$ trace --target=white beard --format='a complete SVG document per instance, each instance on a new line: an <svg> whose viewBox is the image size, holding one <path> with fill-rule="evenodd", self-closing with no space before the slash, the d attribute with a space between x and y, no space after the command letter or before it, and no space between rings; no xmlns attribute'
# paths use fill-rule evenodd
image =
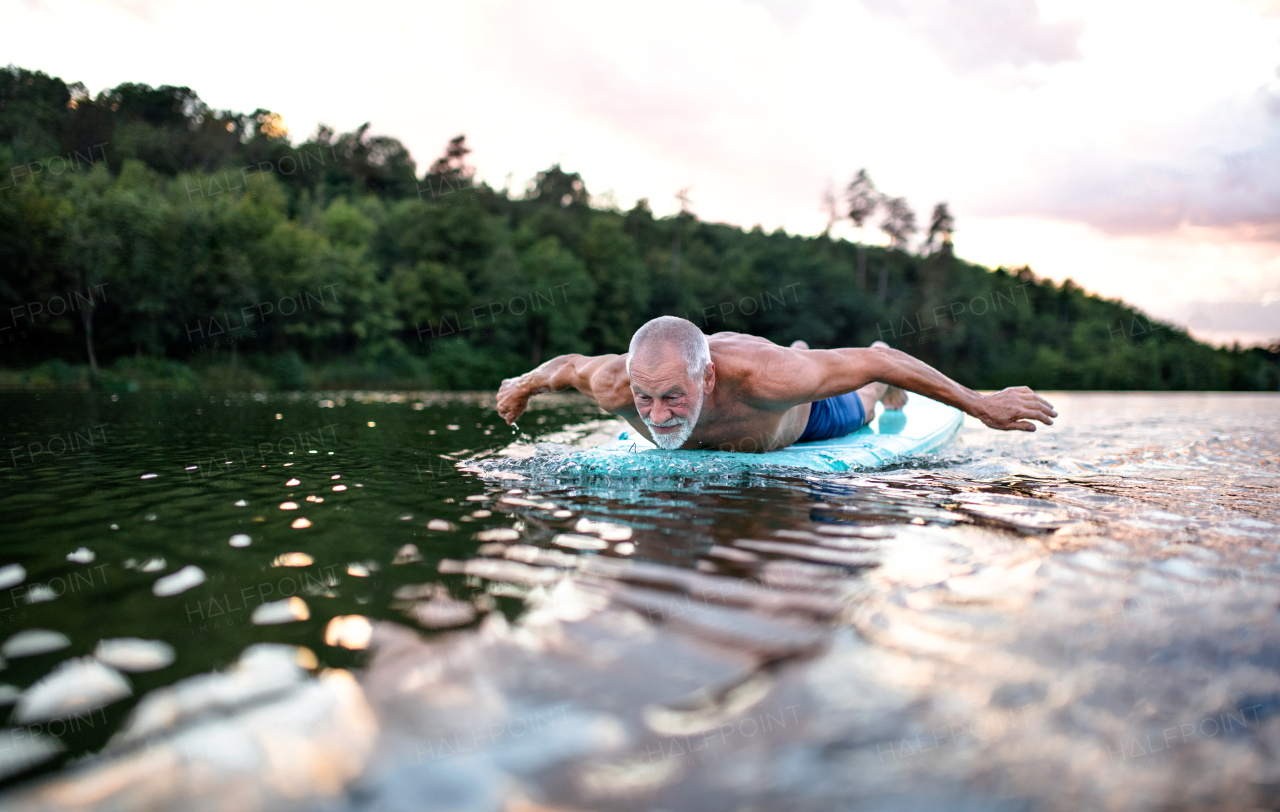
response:
<svg viewBox="0 0 1280 812"><path fill-rule="evenodd" d="M675 433L664 434L653 430L658 426L647 417L642 416L642 420L651 430L650 434L654 442L661 450L677 450L688 441L697 422L705 395L701 390L691 416L687 419L681 419L674 416L662 427L670 427L673 422L681 427Z"/></svg>

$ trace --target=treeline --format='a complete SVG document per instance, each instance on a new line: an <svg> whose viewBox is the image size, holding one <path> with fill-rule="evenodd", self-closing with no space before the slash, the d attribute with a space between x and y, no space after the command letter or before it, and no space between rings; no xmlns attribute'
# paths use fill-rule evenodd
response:
<svg viewBox="0 0 1280 812"><path fill-rule="evenodd" d="M739 329L786 343L801 337L815 347L865 345L878 338L918 356L971 386L1109 389L1280 389L1280 352L1265 349L1215 350L1122 304L1036 278L1029 269L991 271L952 256L949 213L936 209L923 253L704 222L688 211L657 219L644 199L626 212L593 201L582 178L553 165L518 193L476 182L461 135L421 174L401 143L363 128L342 135L325 128L294 146L279 116L265 109L245 114L209 109L191 89L126 84L90 97L81 86L13 67L0 72L0 364L13 376L64 381L246 380L289 387L425 385L437 388L486 388L560 352L623 352L634 329L656 314L684 315L710 332ZM869 178L861 188L863 209L878 199L889 216L904 217L899 199L869 197Z"/></svg>

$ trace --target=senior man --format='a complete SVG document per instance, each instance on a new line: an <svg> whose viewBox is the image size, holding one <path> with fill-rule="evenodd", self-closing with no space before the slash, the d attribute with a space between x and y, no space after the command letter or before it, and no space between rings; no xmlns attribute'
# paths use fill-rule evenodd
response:
<svg viewBox="0 0 1280 812"><path fill-rule="evenodd" d="M594 400L604 410L622 418L662 449L713 449L748 452L772 451L795 443L832 438L859 430L874 414L874 404L881 400L887 409L902 408L910 391L955 406L993 429L1035 431L1032 419L1050 426L1057 415L1051 404L1026 387L1013 387L985 395L966 388L921 361L879 342L868 348L810 350L800 342L785 348L763 338L726 331L706 337L695 324L679 317L664 316L649 321L633 334L627 354L594 356L562 355L523 375L502 382L497 401L499 414L511 424L524 412L532 395L573 387Z"/></svg>

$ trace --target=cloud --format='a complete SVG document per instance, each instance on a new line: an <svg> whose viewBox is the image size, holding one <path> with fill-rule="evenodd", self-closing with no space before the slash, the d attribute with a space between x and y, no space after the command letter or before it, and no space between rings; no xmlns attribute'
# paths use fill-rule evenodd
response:
<svg viewBox="0 0 1280 812"><path fill-rule="evenodd" d="M1031 212L1086 223L1112 235L1159 234L1185 226L1231 229L1239 238L1280 241L1280 142L1273 140L1248 150L1221 152L1181 162L1144 160L1141 156L1091 154L1074 163L1076 174L1071 175L1071 165L1057 168L1058 178L1046 181L1050 189L1042 201L1029 207Z"/></svg>
<svg viewBox="0 0 1280 812"><path fill-rule="evenodd" d="M955 70L968 71L1004 65L1020 67L1038 63L1049 64L1081 60L1080 39L1085 27L1082 20L1072 19L1051 22L1044 19L1035 0L863 0L866 7L885 16L898 19L935 49L938 56Z"/></svg>
<svg viewBox="0 0 1280 812"><path fill-rule="evenodd" d="M98 3L108 8L134 16L142 20L153 21L157 7L167 5L163 0L97 0Z"/></svg>
<svg viewBox="0 0 1280 812"><path fill-rule="evenodd" d="M1217 99L1187 99L1183 110L1176 109L1179 84L1213 85L1218 79L1186 70L1148 88L1131 81L1132 94L1124 108L1109 119L1101 108L1088 118L1080 105L1068 105L1076 97L1092 97L1099 108L1121 106L1088 83L1070 93L1039 92L1039 98L1024 104L1030 126L1003 137L1012 158L1025 172L1020 183L1003 183L973 202L972 210L987 216L1034 215L1083 223L1114 236L1169 234L1183 227L1223 229L1238 239L1280 241L1280 80L1270 79L1271 66L1252 65L1254 88L1223 89ZM1070 112L1060 115L1042 113L1056 101Z"/></svg>
<svg viewBox="0 0 1280 812"><path fill-rule="evenodd" d="M811 0L748 0L765 8L773 19L784 26L793 26L807 13L811 4Z"/></svg>
<svg viewBox="0 0 1280 812"><path fill-rule="evenodd" d="M1188 302L1171 314L1193 329L1203 329L1223 331L1232 330L1266 333L1272 338L1280 339L1280 291L1261 293L1261 300L1208 302L1202 301Z"/></svg>
<svg viewBox="0 0 1280 812"><path fill-rule="evenodd" d="M1037 274L1061 281L1069 277L1089 291L1133 303L1154 317L1191 329L1196 335L1215 342L1268 343L1280 337L1280 254L1275 244L1246 238L1228 229L1181 227L1172 233L1116 236L1078 222L1024 216L1012 218L972 218L962 222L962 230L956 233L956 250L962 257L991 266L1016 266L1028 258Z"/></svg>

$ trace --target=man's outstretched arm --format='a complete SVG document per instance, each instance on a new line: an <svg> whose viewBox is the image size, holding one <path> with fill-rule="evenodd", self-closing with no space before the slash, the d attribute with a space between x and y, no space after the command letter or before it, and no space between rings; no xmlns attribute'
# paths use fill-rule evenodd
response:
<svg viewBox="0 0 1280 812"><path fill-rule="evenodd" d="M573 388L596 401L602 408L614 414L625 415L635 411L626 370L625 355L586 356L571 354L557 357L518 377L504 380L498 392L497 407L500 416L510 425L526 410L530 398L536 394Z"/></svg>
<svg viewBox="0 0 1280 812"><path fill-rule="evenodd" d="M817 400L850 392L872 382L879 381L949 404L977 418L990 427L1003 430L1035 431L1032 419L1050 426L1057 414L1052 405L1027 387L1011 387L986 396L961 385L925 363L903 352L885 347L827 350L784 350L799 356L789 360L795 371L789 378L798 402Z"/></svg>

